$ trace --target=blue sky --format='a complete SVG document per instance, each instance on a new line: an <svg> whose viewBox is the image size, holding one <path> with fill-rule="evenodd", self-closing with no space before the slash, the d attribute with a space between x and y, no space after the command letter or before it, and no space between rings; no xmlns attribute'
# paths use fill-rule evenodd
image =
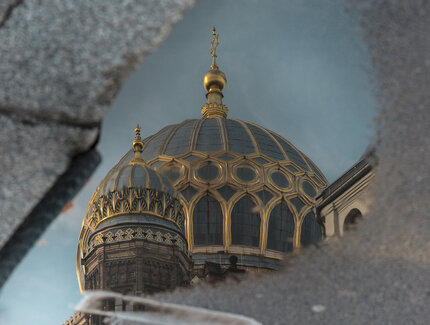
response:
<svg viewBox="0 0 430 325"><path fill-rule="evenodd" d="M149 136L166 125L200 117L200 109L205 101L202 79L210 64L209 46L211 27L216 26L219 33L218 64L226 74L228 82L224 92L224 103L229 107L229 116L257 123L278 133L288 139L316 163L331 182L357 161L374 137L373 125L376 109L368 54L358 29L357 22L351 14L346 14L342 0L247 1L243 0L229 1L198 1L172 32L166 42L155 52L147 57L139 68L126 82L105 119L98 147L104 160L89 182L73 201L73 209L57 218L15 271L0 293L0 324L61 324L72 315L74 306L80 297L75 268L77 239L88 202L98 184L107 172L130 148L136 122L142 126L142 136Z"/></svg>

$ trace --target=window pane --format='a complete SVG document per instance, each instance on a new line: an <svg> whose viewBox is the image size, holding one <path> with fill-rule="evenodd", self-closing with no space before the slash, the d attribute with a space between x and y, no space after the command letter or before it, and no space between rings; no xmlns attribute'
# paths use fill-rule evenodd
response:
<svg viewBox="0 0 430 325"><path fill-rule="evenodd" d="M307 181L304 181L302 185L303 191L308 195L311 197L315 197L316 193L316 191L312 184Z"/></svg>
<svg viewBox="0 0 430 325"><path fill-rule="evenodd" d="M268 233L267 248L270 249L286 252L291 251L293 247L294 227L294 219L292 214L285 202L283 202L274 207L270 215Z"/></svg>
<svg viewBox="0 0 430 325"><path fill-rule="evenodd" d="M260 217L258 212L255 212L255 204L250 197L246 196L238 201L235 205L232 212L231 219L231 224L232 244L259 247L260 231Z"/></svg>
<svg viewBox="0 0 430 325"><path fill-rule="evenodd" d="M276 171L271 174L272 181L278 186L282 188L286 188L289 186L289 182L285 175L283 173Z"/></svg>
<svg viewBox="0 0 430 325"><path fill-rule="evenodd" d="M304 220L303 219L301 234L301 242L302 246L305 246L310 244L314 244L321 240L322 236L321 227L317 221L314 213L313 212L309 212L306 216Z"/></svg>
<svg viewBox="0 0 430 325"><path fill-rule="evenodd" d="M253 180L256 176L255 172L250 168L248 167L238 167L236 171L238 178L244 182L249 182Z"/></svg>
<svg viewBox="0 0 430 325"><path fill-rule="evenodd" d="M201 179L209 181L213 180L217 178L219 174L219 170L218 166L215 165L210 163L211 162L207 162L207 165L205 165L198 170L198 175Z"/></svg>
<svg viewBox="0 0 430 325"><path fill-rule="evenodd" d="M207 195L200 199L194 210L193 217L193 222L194 244L197 245L223 245L223 229L222 224L223 218L221 208L217 200Z"/></svg>
<svg viewBox="0 0 430 325"><path fill-rule="evenodd" d="M263 204L267 204L267 202L268 202L272 199L273 195L268 191L264 189L256 193L259 197L262 200Z"/></svg>

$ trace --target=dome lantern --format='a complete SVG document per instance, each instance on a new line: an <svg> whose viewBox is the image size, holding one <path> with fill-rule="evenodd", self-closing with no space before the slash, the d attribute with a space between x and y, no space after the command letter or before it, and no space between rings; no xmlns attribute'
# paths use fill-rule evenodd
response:
<svg viewBox="0 0 430 325"><path fill-rule="evenodd" d="M207 101L201 110L203 118L226 118L228 113L228 109L222 102L223 95L222 92L225 86L227 81L224 73L220 70L216 62L217 55L216 54L216 49L219 43L218 40L218 34L216 34L215 26L212 31L213 38L211 42L211 48L210 52L212 56L212 64L209 71L205 75L203 79L203 84L207 92L206 95Z"/></svg>

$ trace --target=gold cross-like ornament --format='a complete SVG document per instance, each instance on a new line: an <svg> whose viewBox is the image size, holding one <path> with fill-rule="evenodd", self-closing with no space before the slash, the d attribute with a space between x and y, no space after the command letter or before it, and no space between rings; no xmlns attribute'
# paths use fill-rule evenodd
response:
<svg viewBox="0 0 430 325"><path fill-rule="evenodd" d="M216 63L216 57L217 57L216 53L216 49L218 45L219 44L218 39L219 34L216 34L216 30L215 27L213 27L212 32L213 38L210 44L211 46L210 52L212 55L212 61L211 70L218 70L218 67Z"/></svg>
<svg viewBox="0 0 430 325"><path fill-rule="evenodd" d="M138 123L136 127L134 130L136 134L135 139L135 140L139 140L141 139L140 135L141 129Z"/></svg>

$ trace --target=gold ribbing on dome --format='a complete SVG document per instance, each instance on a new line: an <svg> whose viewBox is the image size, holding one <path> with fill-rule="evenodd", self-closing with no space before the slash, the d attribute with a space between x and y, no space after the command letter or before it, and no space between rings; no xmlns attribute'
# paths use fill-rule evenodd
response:
<svg viewBox="0 0 430 325"><path fill-rule="evenodd" d="M203 79L203 84L207 92L206 95L207 100L206 104L202 107L201 111L203 118L226 118L228 113L228 109L222 102L223 95L222 92L225 86L227 81L224 73L220 70L216 63L216 49L219 43L218 40L218 34L216 34L215 26L212 30L212 35L213 37L210 44L211 47L210 52L212 56L212 64L209 71L205 75Z"/></svg>
<svg viewBox="0 0 430 325"><path fill-rule="evenodd" d="M134 149L135 157L132 159L142 159L140 156L140 155L143 151L144 143L140 135L141 129L139 125L138 124L134 130L136 134L134 139L132 143L133 151Z"/></svg>

